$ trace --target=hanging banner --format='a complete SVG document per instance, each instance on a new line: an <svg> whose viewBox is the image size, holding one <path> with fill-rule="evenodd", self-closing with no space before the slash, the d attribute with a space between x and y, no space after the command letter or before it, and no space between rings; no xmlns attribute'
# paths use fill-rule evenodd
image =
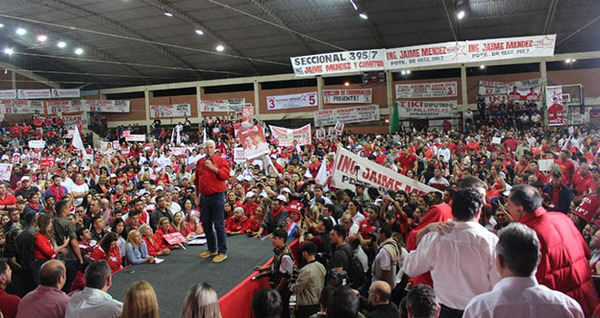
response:
<svg viewBox="0 0 600 318"><path fill-rule="evenodd" d="M497 82L479 81L479 94L485 96L504 95L508 96L508 100L517 101L523 101L534 102L539 100L541 95L541 79L531 79L527 80L511 82Z"/></svg>
<svg viewBox="0 0 600 318"><path fill-rule="evenodd" d="M79 98L81 97L80 90L78 89L51 89L51 94L52 98Z"/></svg>
<svg viewBox="0 0 600 318"><path fill-rule="evenodd" d="M9 89L7 90L0 90L0 100L9 99L17 99L17 90L15 89Z"/></svg>
<svg viewBox="0 0 600 318"><path fill-rule="evenodd" d="M170 150L172 155L177 157L181 157L186 156L186 150L188 150L188 148L186 147L170 147Z"/></svg>
<svg viewBox="0 0 600 318"><path fill-rule="evenodd" d="M546 86L546 96L547 118L549 126L556 126L564 124L564 118L563 109L564 111L563 102L563 95L562 86Z"/></svg>
<svg viewBox="0 0 600 318"><path fill-rule="evenodd" d="M236 164L240 164L245 162L247 159L245 156L244 148L242 147L235 147L233 152L234 156L234 161Z"/></svg>
<svg viewBox="0 0 600 318"><path fill-rule="evenodd" d="M19 89L18 92L18 99L50 99L51 97L50 89Z"/></svg>
<svg viewBox="0 0 600 318"><path fill-rule="evenodd" d="M12 172L12 164L2 163L0 163L0 180L9 181L10 181L11 176Z"/></svg>
<svg viewBox="0 0 600 318"><path fill-rule="evenodd" d="M124 138L128 142L145 142L146 140L146 136L143 134L130 134Z"/></svg>
<svg viewBox="0 0 600 318"><path fill-rule="evenodd" d="M456 100L440 101L402 101L397 101L400 118L430 118L449 117L453 117L458 104Z"/></svg>
<svg viewBox="0 0 600 318"><path fill-rule="evenodd" d="M64 126L67 127L76 126L80 124L81 124L83 129L88 127L88 119L86 114L79 114L81 115L77 115L61 116L60 119L64 122Z"/></svg>
<svg viewBox="0 0 600 318"><path fill-rule="evenodd" d="M325 89L322 91L325 104L344 104L365 103L367 104L372 103L372 89Z"/></svg>
<svg viewBox="0 0 600 318"><path fill-rule="evenodd" d="M314 111L314 123L315 127L328 126L334 125L338 122L346 123L353 123L375 121L379 121L380 119L379 105L373 104L372 105L343 108Z"/></svg>
<svg viewBox="0 0 600 318"><path fill-rule="evenodd" d="M56 114L60 112L63 113L72 113L81 112L81 100L73 100L71 101L45 101L47 114Z"/></svg>
<svg viewBox="0 0 600 318"><path fill-rule="evenodd" d="M41 149L45 148L45 141L43 140L29 140L28 143L28 147L34 149Z"/></svg>
<svg viewBox="0 0 600 318"><path fill-rule="evenodd" d="M434 191L439 192L439 190L405 176L365 158L361 157L342 147L338 147L336 154L332 176L332 186L341 189L349 189L355 192L355 185L358 181L363 184L365 188L374 187L378 188L381 193L390 190L398 191L403 190L408 193L416 190L419 194L423 194Z"/></svg>
<svg viewBox="0 0 600 318"><path fill-rule="evenodd" d="M268 110L274 110L289 109L305 107L314 107L318 105L318 101L317 92L307 92L309 93L304 93L284 95L267 96L266 98Z"/></svg>
<svg viewBox="0 0 600 318"><path fill-rule="evenodd" d="M381 49L375 49L371 50L347 51L341 52L320 54L307 56L295 57L290 58L293 69L296 76L310 76L322 74L328 74L382 70L385 66L385 50Z"/></svg>
<svg viewBox="0 0 600 318"><path fill-rule="evenodd" d="M300 128L295 129L291 129L270 125L272 136L278 140L278 145L285 147L293 146L295 140L297 145L311 145L311 126L312 125L308 124Z"/></svg>
<svg viewBox="0 0 600 318"><path fill-rule="evenodd" d="M395 85L396 99L403 98L432 98L457 97L457 81L453 81L452 82L422 83L400 84Z"/></svg>
<svg viewBox="0 0 600 318"><path fill-rule="evenodd" d="M164 118L185 117L191 117L191 106L188 102L183 104L163 105L150 105L150 110L151 118Z"/></svg>
<svg viewBox="0 0 600 318"><path fill-rule="evenodd" d="M244 98L240 98L236 99L214 100L201 100L201 112L240 112L242 107L246 103Z"/></svg>
<svg viewBox="0 0 600 318"><path fill-rule="evenodd" d="M126 100L81 100L82 105L81 108L82 111L92 112L109 113L130 113L130 101Z"/></svg>
<svg viewBox="0 0 600 318"><path fill-rule="evenodd" d="M387 49L385 65L387 70L412 68L420 66L440 65L466 62L465 47L465 42L447 42L443 43L413 46L401 48Z"/></svg>
<svg viewBox="0 0 600 318"><path fill-rule="evenodd" d="M43 101L14 100L0 100L0 113L5 114L39 114L43 113Z"/></svg>
<svg viewBox="0 0 600 318"><path fill-rule="evenodd" d="M269 146L264 135L263 129L261 125L257 124L249 128L237 130L237 135L240 139L244 152L246 158L251 159L255 158L264 154L270 153Z"/></svg>
<svg viewBox="0 0 600 318"><path fill-rule="evenodd" d="M553 35L532 36L518 37L470 41L466 41L466 48L465 53L467 53L465 57L468 62L481 62L497 60L533 57L540 57L553 56L555 47L556 35L552 34Z"/></svg>
<svg viewBox="0 0 600 318"><path fill-rule="evenodd" d="M567 125L571 126L572 125L581 125L586 124L590 122L590 114L591 108L585 108L584 113L585 114L581 114L580 106L569 106L568 109L568 113L566 116Z"/></svg>

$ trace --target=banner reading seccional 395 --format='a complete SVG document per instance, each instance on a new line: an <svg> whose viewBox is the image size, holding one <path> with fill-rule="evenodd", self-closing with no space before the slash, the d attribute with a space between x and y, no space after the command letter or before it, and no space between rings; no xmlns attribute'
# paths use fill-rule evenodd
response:
<svg viewBox="0 0 600 318"><path fill-rule="evenodd" d="M400 118L431 118L452 117L455 115L455 111L457 107L457 100L439 101L403 101L399 100L397 101Z"/></svg>
<svg viewBox="0 0 600 318"><path fill-rule="evenodd" d="M296 57L291 57L291 62L296 76L312 76L322 74L327 74L364 71L383 70L385 66L385 50L381 49L348 51Z"/></svg>
<svg viewBox="0 0 600 318"><path fill-rule="evenodd" d="M325 104L341 104L364 103L372 103L372 89L325 89L322 91Z"/></svg>
<svg viewBox="0 0 600 318"><path fill-rule="evenodd" d="M450 97L457 97L457 81L453 81L451 82L425 83L397 84L396 86L395 84L396 98L427 98Z"/></svg>
<svg viewBox="0 0 600 318"><path fill-rule="evenodd" d="M318 105L317 96L317 92L306 92L308 93L303 93L284 95L267 96L266 98L268 110L276 110L297 108L306 107L314 107Z"/></svg>
<svg viewBox="0 0 600 318"><path fill-rule="evenodd" d="M398 173L392 170L367 159L361 157L342 147L338 147L336 155L332 177L332 186L342 189L349 189L355 192L355 184L358 182L365 184L365 188L372 187L377 187L380 191L395 190L403 190L408 193L412 191L416 191L420 193L426 193L439 190Z"/></svg>
<svg viewBox="0 0 600 318"><path fill-rule="evenodd" d="M300 146L305 145L311 144L311 126L312 125L308 124L300 128L295 129L291 129L270 125L272 136L278 140L278 145L281 147L288 147L294 145L294 141L296 141L296 144Z"/></svg>

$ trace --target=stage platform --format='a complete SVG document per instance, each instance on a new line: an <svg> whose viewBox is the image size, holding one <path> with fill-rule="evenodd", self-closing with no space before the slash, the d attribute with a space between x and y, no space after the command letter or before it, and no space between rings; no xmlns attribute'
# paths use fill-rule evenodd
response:
<svg viewBox="0 0 600 318"><path fill-rule="evenodd" d="M245 236L232 236L227 239L228 257L224 262L217 264L211 262L212 258L206 259L201 259L197 256L206 249L206 245L198 246L186 246L187 250L173 250L170 255L161 257L166 260L160 264L145 264L132 266L113 275L113 284L108 292L114 298L122 301L127 287L133 282L139 280L146 280L152 285L157 295L161 317L180 317L185 294L192 285L198 282L206 282L213 286L220 297L226 294L254 272L254 267L263 265L273 256L271 240L267 239L263 241Z"/></svg>

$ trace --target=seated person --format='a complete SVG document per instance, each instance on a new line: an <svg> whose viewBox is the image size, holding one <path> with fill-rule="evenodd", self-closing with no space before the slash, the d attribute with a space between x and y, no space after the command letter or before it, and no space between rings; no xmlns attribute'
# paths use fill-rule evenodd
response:
<svg viewBox="0 0 600 318"><path fill-rule="evenodd" d="M241 207L236 207L234 210L234 214L228 218L225 223L226 231L227 235L232 235L243 234L242 230L244 227L248 219L244 214L244 209Z"/></svg>
<svg viewBox="0 0 600 318"><path fill-rule="evenodd" d="M154 263L155 261L154 257L149 255L145 242L142 238L140 232L137 230L132 230L128 235L126 247L126 256L129 263L135 265L145 263Z"/></svg>
<svg viewBox="0 0 600 318"><path fill-rule="evenodd" d="M145 241L148 252L148 254L155 257L157 256L166 255L170 254L170 248L161 246L160 243L156 243L154 236L153 230L149 224L144 224L140 226L139 231L142 235L142 239Z"/></svg>

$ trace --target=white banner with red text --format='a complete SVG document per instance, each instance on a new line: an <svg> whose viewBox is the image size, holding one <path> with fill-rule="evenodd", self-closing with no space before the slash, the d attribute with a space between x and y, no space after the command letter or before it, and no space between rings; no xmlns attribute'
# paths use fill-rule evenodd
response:
<svg viewBox="0 0 600 318"><path fill-rule="evenodd" d="M268 110L274 110L291 109L305 107L314 107L318 106L318 101L317 92L306 92L308 93L303 93L284 95L267 96L266 98Z"/></svg>
<svg viewBox="0 0 600 318"><path fill-rule="evenodd" d="M28 143L28 147L32 149L41 149L45 148L46 142L43 140L29 140Z"/></svg>
<svg viewBox="0 0 600 318"><path fill-rule="evenodd" d="M372 89L325 89L322 91L324 102L324 104L346 104L365 103L367 104L372 103Z"/></svg>
<svg viewBox="0 0 600 318"><path fill-rule="evenodd" d="M0 100L0 113L5 114L39 114L43 113L43 101L18 100Z"/></svg>
<svg viewBox="0 0 600 318"><path fill-rule="evenodd" d="M47 114L68 113L73 113L81 111L81 100L73 100L69 101L47 101L45 102Z"/></svg>
<svg viewBox="0 0 600 318"><path fill-rule="evenodd" d="M54 98L79 98L81 97L80 90L78 89L51 89L51 97Z"/></svg>
<svg viewBox="0 0 600 318"><path fill-rule="evenodd" d="M438 101L411 101L397 100L398 112L400 118L433 118L454 117L458 104L456 100Z"/></svg>
<svg viewBox="0 0 600 318"><path fill-rule="evenodd" d="M201 112L241 112L242 108L245 104L245 98L240 98L236 99L214 100L201 100Z"/></svg>
<svg viewBox="0 0 600 318"><path fill-rule="evenodd" d="M83 129L88 127L88 119L87 114L81 114L79 115L78 115L61 116L60 119L62 119L65 127L76 126L81 125Z"/></svg>
<svg viewBox="0 0 600 318"><path fill-rule="evenodd" d="M113 113L130 113L130 101L126 100L81 100L81 110L84 111L90 112Z"/></svg>
<svg viewBox="0 0 600 318"><path fill-rule="evenodd" d="M439 190L405 176L365 158L361 157L342 147L338 147L336 154L332 176L332 186L341 189L349 189L355 192L355 185L358 181L363 184L365 188L372 187L376 187L382 192L389 190L395 190L393 191L403 190L408 193L412 191L416 191L421 194Z"/></svg>
<svg viewBox="0 0 600 318"><path fill-rule="evenodd" d="M465 51L466 55L465 57L467 62L482 62L507 59L534 57L545 57L554 55L556 37L555 33L550 35L532 36L493 39L470 41L466 41L467 47Z"/></svg>
<svg viewBox="0 0 600 318"><path fill-rule="evenodd" d="M51 98L51 94L50 89L18 89L18 99L49 99Z"/></svg>
<svg viewBox="0 0 600 318"><path fill-rule="evenodd" d="M309 76L323 74L330 74L352 72L381 70L385 68L385 50L381 49L349 51L295 57L291 58L292 67L296 76Z"/></svg>
<svg viewBox="0 0 600 318"><path fill-rule="evenodd" d="M403 98L432 98L457 97L457 81L453 81L451 82L423 83L399 84L395 85L396 99Z"/></svg>
<svg viewBox="0 0 600 318"><path fill-rule="evenodd" d="M0 90L0 100L11 99L17 99L17 90L15 89L9 89L7 90Z"/></svg>
<svg viewBox="0 0 600 318"><path fill-rule="evenodd" d="M150 105L150 110L151 118L165 118L186 117L191 117L191 105L188 103L181 103L183 104L161 105Z"/></svg>
<svg viewBox="0 0 600 318"><path fill-rule="evenodd" d="M335 125L339 122L346 124L350 123L354 123L374 121L379 121L380 119L379 105L375 104L370 105L344 108L331 109L315 111L314 114L314 121L315 127L330 126Z"/></svg>
<svg viewBox="0 0 600 318"><path fill-rule="evenodd" d="M479 94L485 96L504 95L508 96L508 100L516 102L519 101L539 101L541 94L541 79L530 79L526 80L509 82L499 82L479 81Z"/></svg>
<svg viewBox="0 0 600 318"><path fill-rule="evenodd" d="M270 125L272 136L278 140L278 146L283 147L288 147L294 145L294 141L296 141L296 144L300 146L305 145L311 145L311 124L306 125L296 129L291 129Z"/></svg>

